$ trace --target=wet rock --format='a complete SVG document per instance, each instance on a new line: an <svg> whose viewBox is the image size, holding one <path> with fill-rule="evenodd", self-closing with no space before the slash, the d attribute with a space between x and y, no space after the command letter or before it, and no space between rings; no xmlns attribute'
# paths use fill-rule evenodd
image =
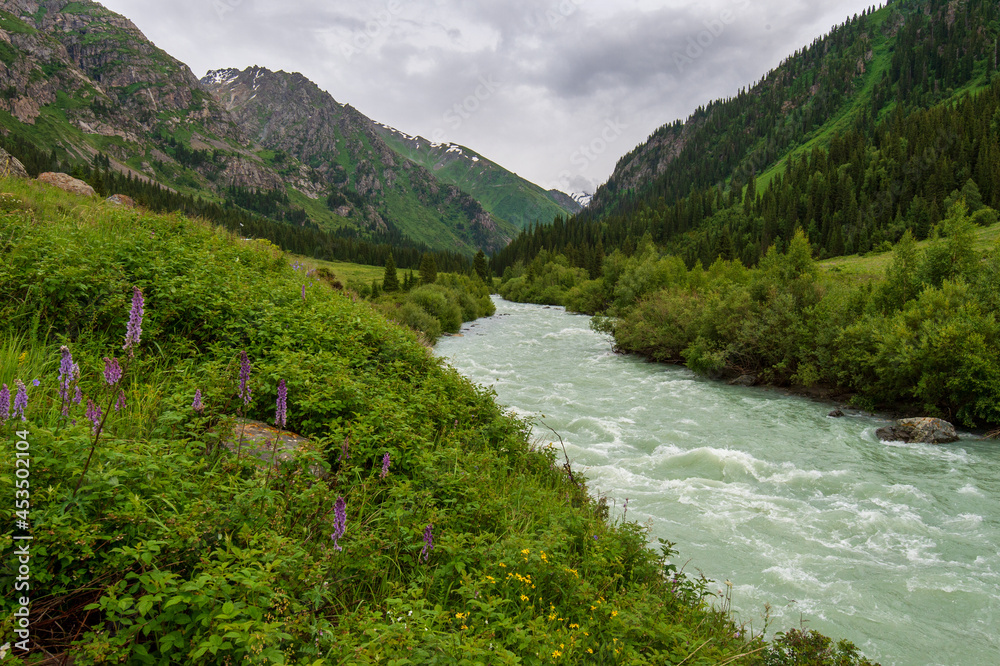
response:
<svg viewBox="0 0 1000 666"><path fill-rule="evenodd" d="M897 420L893 425L881 428L876 431L878 438L883 441L900 441L910 443L921 443L942 444L958 441L957 433L953 425L946 421L935 418L920 417Z"/></svg>
<svg viewBox="0 0 1000 666"><path fill-rule="evenodd" d="M835 409L828 414L828 417L837 418L844 417L845 415L843 411L839 409Z"/></svg>
<svg viewBox="0 0 1000 666"><path fill-rule="evenodd" d="M64 173L46 172L39 175L37 179L39 181L51 185L80 196L95 196L96 192L90 185L83 181L72 177Z"/></svg>
<svg viewBox="0 0 1000 666"><path fill-rule="evenodd" d="M747 375L742 375L734 379L729 382L730 385L747 387L754 386L757 382L757 378L755 375L745 374Z"/></svg>

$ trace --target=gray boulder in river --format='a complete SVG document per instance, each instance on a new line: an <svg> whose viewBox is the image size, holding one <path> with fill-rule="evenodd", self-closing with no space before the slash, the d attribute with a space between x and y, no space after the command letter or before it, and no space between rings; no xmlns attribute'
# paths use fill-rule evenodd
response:
<svg viewBox="0 0 1000 666"><path fill-rule="evenodd" d="M893 425L877 429L876 434L881 441L901 441L911 443L923 443L940 444L958 441L957 433L953 425L942 419L921 417L897 420Z"/></svg>

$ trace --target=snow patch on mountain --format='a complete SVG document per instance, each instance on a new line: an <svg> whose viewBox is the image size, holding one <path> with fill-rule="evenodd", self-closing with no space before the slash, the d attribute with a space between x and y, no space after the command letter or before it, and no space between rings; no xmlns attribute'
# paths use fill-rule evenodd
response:
<svg viewBox="0 0 1000 666"><path fill-rule="evenodd" d="M201 83L208 85L228 85L234 82L240 74L239 70L232 68L223 68L225 69L212 70L208 71L206 75L202 78Z"/></svg>

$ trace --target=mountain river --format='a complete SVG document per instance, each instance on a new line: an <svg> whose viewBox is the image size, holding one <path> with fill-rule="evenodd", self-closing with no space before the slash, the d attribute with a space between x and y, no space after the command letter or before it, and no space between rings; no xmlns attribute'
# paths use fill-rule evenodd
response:
<svg viewBox="0 0 1000 666"><path fill-rule="evenodd" d="M965 435L959 443L941 446L878 442L874 430L887 421L854 412L839 420L826 416L833 406L767 389L735 387L697 377L689 370L613 353L610 339L589 329L589 317L569 314L562 309L497 301L497 316L467 324L460 337L441 338L434 351L471 380L495 390L500 402L518 414L543 422L561 434L574 468L585 472L592 492L606 496L619 517L627 497L627 519L651 525L650 537L676 541L677 561L690 574L702 573L714 581L711 590L725 590L728 579L736 618L760 630L769 603L771 632L800 626L854 642L868 657L886 665L1000 665L1000 444ZM534 435L546 443L555 439L551 431L536 423Z"/></svg>

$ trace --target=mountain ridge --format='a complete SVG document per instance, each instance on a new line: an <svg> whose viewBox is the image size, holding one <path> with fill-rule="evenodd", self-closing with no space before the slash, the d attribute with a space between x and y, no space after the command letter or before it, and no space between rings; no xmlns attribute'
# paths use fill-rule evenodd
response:
<svg viewBox="0 0 1000 666"><path fill-rule="evenodd" d="M389 222L416 240L438 247L455 247L470 255L480 248L493 253L507 243L515 231L513 227L487 213L479 203L453 186L439 185L432 174L418 165L399 161L395 153L380 139L374 122L349 105L340 103L299 72L276 72L255 65L237 73L231 68L210 71L201 80L202 87L235 118L241 129L263 147L296 158L302 165L295 174L283 166L280 154L270 160L281 174L303 183L314 199L329 191L327 202L337 215L356 220L369 227L385 228Z"/></svg>
<svg viewBox="0 0 1000 666"><path fill-rule="evenodd" d="M784 249L798 227L806 231L818 258L869 250L900 238L906 228L923 234L943 219L955 191L982 192L982 204L997 206L993 175L996 150L981 123L965 122L950 116L949 106L961 106L968 95L988 95L999 74L1000 8L987 0L967 0L961 12L948 0L899 0L861 13L796 52L752 86L733 97L703 104L687 118L663 125L621 159L588 208L568 222L521 235L495 257L494 271L532 260L540 248L568 253L574 266L595 270L594 251L620 249L629 255L643 244L643 236L692 265L699 260L706 266L722 255L754 266L772 245ZM943 143L925 135L931 122L948 135ZM947 132L973 131L967 142ZM918 145L930 158L910 153ZM944 171L927 158L950 164ZM892 140L909 141L900 147L891 145ZM920 114L935 108L942 113Z"/></svg>
<svg viewBox="0 0 1000 666"><path fill-rule="evenodd" d="M546 191L466 146L448 142L434 142L419 135L414 136L382 123L376 123L376 130L393 150L402 156L428 169L442 180L455 185L481 202L491 213L512 223L520 230L533 223L547 223L556 217L577 214L582 208L569 196L557 190Z"/></svg>

